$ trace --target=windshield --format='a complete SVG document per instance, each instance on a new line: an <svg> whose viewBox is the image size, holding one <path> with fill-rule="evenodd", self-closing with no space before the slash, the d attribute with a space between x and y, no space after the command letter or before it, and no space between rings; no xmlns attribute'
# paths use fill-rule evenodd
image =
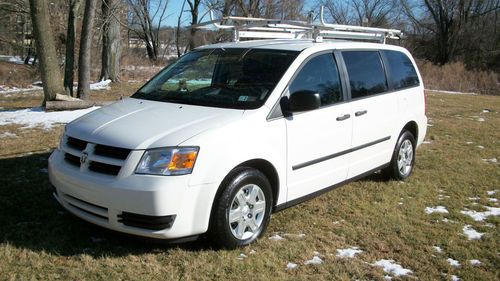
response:
<svg viewBox="0 0 500 281"><path fill-rule="evenodd" d="M219 48L217 49L206 49L193 51L185 55L172 65L163 70L131 97L135 98L176 103L228 108L247 109L254 109L262 106L284 73L296 57L298 52L292 51L257 49L245 49L241 48L225 49Z"/></svg>

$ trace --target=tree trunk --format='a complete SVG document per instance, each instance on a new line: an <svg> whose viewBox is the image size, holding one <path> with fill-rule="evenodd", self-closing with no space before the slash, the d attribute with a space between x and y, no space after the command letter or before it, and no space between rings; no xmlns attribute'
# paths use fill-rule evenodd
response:
<svg viewBox="0 0 500 281"><path fill-rule="evenodd" d="M68 22L67 33L65 62L64 83L64 87L66 92L69 96L73 96L74 67L75 39L76 26L78 10L80 5L80 0L69 0Z"/></svg>
<svg viewBox="0 0 500 281"><path fill-rule="evenodd" d="M76 101L48 101L46 104L46 110L49 111L72 110L89 108L95 106L104 106L113 103L113 101L93 101L80 100Z"/></svg>
<svg viewBox="0 0 500 281"><path fill-rule="evenodd" d="M78 76L78 84L77 97L83 99L88 99L90 92L90 78L91 56L92 31L95 12L96 0L87 0L85 4L85 8L82 27L79 55L78 69L79 67Z"/></svg>
<svg viewBox="0 0 500 281"><path fill-rule="evenodd" d="M63 94L64 90L59 69L57 55L52 32L51 27L49 22L50 16L48 12L47 1L30 0L30 11L32 20L35 39L36 44L37 54L40 60L40 69L44 92L44 98L43 105L47 101L54 100L57 94Z"/></svg>
<svg viewBox="0 0 500 281"><path fill-rule="evenodd" d="M112 14L116 12L117 0L103 0L102 5L102 13L105 22L103 28L103 39L102 57L101 64L102 62L100 80L105 80L109 79L113 82L120 82L120 61L122 48L120 24L118 20L119 15Z"/></svg>

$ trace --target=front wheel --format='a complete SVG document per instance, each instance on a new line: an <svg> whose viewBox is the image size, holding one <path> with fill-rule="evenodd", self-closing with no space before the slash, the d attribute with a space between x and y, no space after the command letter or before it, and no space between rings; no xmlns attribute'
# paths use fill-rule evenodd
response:
<svg viewBox="0 0 500 281"><path fill-rule="evenodd" d="M269 222L273 199L270 184L268 180L260 171L249 168L240 168L234 171L222 185L222 191L214 204L214 208L210 232L211 240L219 246L225 248L234 248L247 245L258 239L265 230Z"/></svg>
<svg viewBox="0 0 500 281"><path fill-rule="evenodd" d="M404 131L400 136L396 145L389 167L385 168L382 172L387 176L394 179L399 180L404 180L408 178L412 173L415 161L415 155L416 143L415 138L412 133L408 131Z"/></svg>

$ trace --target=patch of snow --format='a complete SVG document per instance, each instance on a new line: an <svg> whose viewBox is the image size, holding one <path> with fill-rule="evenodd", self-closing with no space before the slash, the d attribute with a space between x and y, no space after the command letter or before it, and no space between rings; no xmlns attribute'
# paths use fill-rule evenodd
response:
<svg viewBox="0 0 500 281"><path fill-rule="evenodd" d="M486 120L483 118L477 118L477 121L479 122L483 122Z"/></svg>
<svg viewBox="0 0 500 281"><path fill-rule="evenodd" d="M465 225L463 228L463 234L467 236L469 240L477 240L481 239L481 238L484 234L485 233L481 233L472 228L473 227L469 225Z"/></svg>
<svg viewBox="0 0 500 281"><path fill-rule="evenodd" d="M433 127L433 125L431 124L427 124L427 127Z"/></svg>
<svg viewBox="0 0 500 281"><path fill-rule="evenodd" d="M458 261L451 258L448 258L447 261L450 265L457 268L460 267L460 263Z"/></svg>
<svg viewBox="0 0 500 281"><path fill-rule="evenodd" d="M483 108L482 113L489 113L492 111L489 109L484 109Z"/></svg>
<svg viewBox="0 0 500 281"><path fill-rule="evenodd" d="M252 250L248 253L251 254L255 254L257 252L254 250Z"/></svg>
<svg viewBox="0 0 500 281"><path fill-rule="evenodd" d="M443 206L437 206L435 207L427 207L426 206L425 211L427 214L438 213L449 213L447 209Z"/></svg>
<svg viewBox="0 0 500 281"><path fill-rule="evenodd" d="M490 207L486 206L484 207L488 210L487 211L481 212L470 210L465 210L461 211L461 213L470 217L474 220L477 221L483 221L488 218L486 217L493 216L499 216L500 214L500 208L494 207Z"/></svg>
<svg viewBox="0 0 500 281"><path fill-rule="evenodd" d="M112 80L109 79L105 80L90 84L90 90L109 90L110 88L111 81Z"/></svg>
<svg viewBox="0 0 500 281"><path fill-rule="evenodd" d="M469 260L469 263L474 266L480 265L481 263L482 262L477 259L471 259L473 260Z"/></svg>
<svg viewBox="0 0 500 281"><path fill-rule="evenodd" d="M451 275L451 280L454 281L460 281L461 280L458 276L454 275Z"/></svg>
<svg viewBox="0 0 500 281"><path fill-rule="evenodd" d="M475 142L469 141L467 141L466 144L473 144Z"/></svg>
<svg viewBox="0 0 500 281"><path fill-rule="evenodd" d="M430 144L433 142L431 141L424 141L423 144Z"/></svg>
<svg viewBox="0 0 500 281"><path fill-rule="evenodd" d="M375 266L382 267L385 272L393 275L398 277L400 276L404 276L413 273L412 270L406 269L404 268L393 260L387 260L383 259L374 263Z"/></svg>
<svg viewBox="0 0 500 281"><path fill-rule="evenodd" d="M482 159L482 161L487 162L494 163L498 163L498 162L497 158L492 158L488 159Z"/></svg>
<svg viewBox="0 0 500 281"><path fill-rule="evenodd" d="M469 197L468 199L472 201L476 201L480 200L480 197Z"/></svg>
<svg viewBox="0 0 500 281"><path fill-rule="evenodd" d="M442 219L443 222L448 223L457 223L453 220L451 220L447 218Z"/></svg>
<svg viewBox="0 0 500 281"><path fill-rule="evenodd" d="M7 132L3 132L5 133L0 134L0 138L13 138L17 137L17 135L13 133Z"/></svg>
<svg viewBox="0 0 500 281"><path fill-rule="evenodd" d="M248 258L246 257L248 256L243 253L241 253L238 257L237 259L240 260L244 260L246 258Z"/></svg>
<svg viewBox="0 0 500 281"><path fill-rule="evenodd" d="M430 91L432 92L445 94L462 95L477 95L477 93L470 92L470 93L465 92L451 91L443 90L425 89L426 91Z"/></svg>
<svg viewBox="0 0 500 281"><path fill-rule="evenodd" d="M491 202L498 202L498 199L496 198L488 198L488 201Z"/></svg>
<svg viewBox="0 0 500 281"><path fill-rule="evenodd" d="M284 240L284 238L277 234L276 235L269 237L269 240L277 241Z"/></svg>
<svg viewBox="0 0 500 281"><path fill-rule="evenodd" d="M392 277L388 275L384 275L384 280L392 280L393 278Z"/></svg>
<svg viewBox="0 0 500 281"><path fill-rule="evenodd" d="M43 88L38 86L33 86L26 88L9 87L1 85L0 86L0 94L5 94L7 94L5 96L8 97L10 95L7 95L8 94L18 93L22 92L41 91L43 91Z"/></svg>
<svg viewBox="0 0 500 281"><path fill-rule="evenodd" d="M304 233L294 234L286 233L282 235L284 236L296 238L304 238L306 235Z"/></svg>
<svg viewBox="0 0 500 281"><path fill-rule="evenodd" d="M94 110L100 107L93 107L86 109L70 111L45 112L42 107L35 107L35 108L19 110L4 111L0 112L0 125L6 125L15 124L22 125L26 128L42 127L45 129L50 129L57 124L64 124L69 122L81 116Z"/></svg>
<svg viewBox="0 0 500 281"><path fill-rule="evenodd" d="M298 265L296 263L288 262L287 266L286 267L287 270L289 270L297 268Z"/></svg>
<svg viewBox="0 0 500 281"><path fill-rule="evenodd" d="M477 145L476 147L480 149L484 149L485 147L481 145Z"/></svg>
<svg viewBox="0 0 500 281"><path fill-rule="evenodd" d="M489 196L494 195L497 191L498 190L493 190L491 191L487 191L487 193Z"/></svg>
<svg viewBox="0 0 500 281"><path fill-rule="evenodd" d="M436 252L441 253L443 252L442 248L441 248L438 246L433 246L433 248L434 248Z"/></svg>
<svg viewBox="0 0 500 281"><path fill-rule="evenodd" d="M323 261L319 256L315 255L311 260L308 260L303 263L306 265L310 265L310 264L314 265L318 265L323 263Z"/></svg>
<svg viewBox="0 0 500 281"><path fill-rule="evenodd" d="M351 248L341 249L337 249L337 257L346 258L353 258L358 254L364 252L357 247L353 247Z"/></svg>

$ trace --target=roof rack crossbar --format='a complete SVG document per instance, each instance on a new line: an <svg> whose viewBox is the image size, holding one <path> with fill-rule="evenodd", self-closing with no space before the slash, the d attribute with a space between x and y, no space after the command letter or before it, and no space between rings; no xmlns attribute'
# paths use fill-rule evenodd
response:
<svg viewBox="0 0 500 281"><path fill-rule="evenodd" d="M385 44L386 38L393 39L400 39L403 33L399 30L359 26L332 24L325 23L323 15L324 11L323 5L320 9L320 23L314 23L303 21L291 20L271 19L248 17L227 16L219 19L215 19L213 10L209 10L210 16L210 21L209 21L190 26L193 28L202 29L209 29L214 28L218 30L229 30L233 32L233 41L238 41L242 38L249 39L312 39L316 42L320 42L324 40L342 39L353 40L360 40L377 41Z"/></svg>

